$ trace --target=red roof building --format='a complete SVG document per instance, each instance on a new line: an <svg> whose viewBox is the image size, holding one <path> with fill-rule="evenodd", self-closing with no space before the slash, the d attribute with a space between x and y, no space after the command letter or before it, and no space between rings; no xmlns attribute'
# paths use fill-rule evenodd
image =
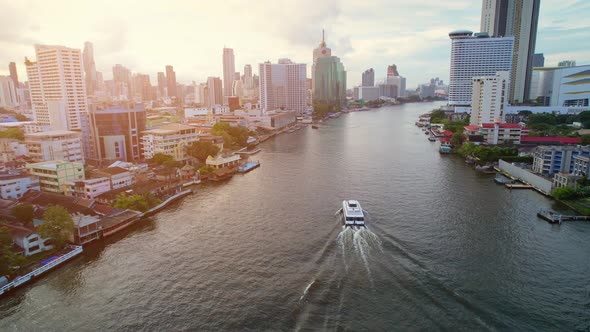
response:
<svg viewBox="0 0 590 332"><path fill-rule="evenodd" d="M524 144L581 144L581 137L533 137L527 136L525 137L521 137L521 143Z"/></svg>

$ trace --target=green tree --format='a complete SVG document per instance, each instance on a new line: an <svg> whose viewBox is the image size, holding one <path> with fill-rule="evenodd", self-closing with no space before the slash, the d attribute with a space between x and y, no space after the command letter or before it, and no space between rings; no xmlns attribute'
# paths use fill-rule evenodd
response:
<svg viewBox="0 0 590 332"><path fill-rule="evenodd" d="M31 121L27 117L19 113L15 113L14 116L17 121L22 122L27 121Z"/></svg>
<svg viewBox="0 0 590 332"><path fill-rule="evenodd" d="M555 198L559 200L569 200L575 198L576 194L576 190L574 188L570 187L560 187L562 188L557 188L552 192L552 196Z"/></svg>
<svg viewBox="0 0 590 332"><path fill-rule="evenodd" d="M216 156L220 150L218 146L209 141L198 141L193 143L187 147L187 153L198 160L202 163L204 163L208 156Z"/></svg>
<svg viewBox="0 0 590 332"><path fill-rule="evenodd" d="M15 139L21 141L25 140L24 139L24 133L21 129L17 128L11 128L0 131L0 138L8 138Z"/></svg>
<svg viewBox="0 0 590 332"><path fill-rule="evenodd" d="M11 215L18 219L20 221L26 224L30 224L33 222L34 212L34 207L33 205L29 203L24 203L26 204L20 204L15 206L11 211Z"/></svg>
<svg viewBox="0 0 590 332"><path fill-rule="evenodd" d="M161 153L157 153L149 160L152 162L158 165L163 165L167 163L174 162L174 158L172 156L165 154Z"/></svg>
<svg viewBox="0 0 590 332"><path fill-rule="evenodd" d="M458 147L462 145L466 138L464 134L461 132L455 132L451 137L451 143L453 147Z"/></svg>
<svg viewBox="0 0 590 332"><path fill-rule="evenodd" d="M16 271L24 262L24 257L18 253L14 252L12 244L13 242L11 237L7 228L3 226L0 226L0 276L9 275Z"/></svg>
<svg viewBox="0 0 590 332"><path fill-rule="evenodd" d="M71 236L75 227L71 216L67 210L63 207L58 205L50 205L43 214L43 224L39 226L39 234L44 238L51 238L56 248L61 248Z"/></svg>
<svg viewBox="0 0 590 332"><path fill-rule="evenodd" d="M122 194L117 195L115 203L113 206L116 208L127 209L144 212L153 207L161 203L161 201L155 197L150 193L143 196L138 194L128 196L124 193L120 193Z"/></svg>
<svg viewBox="0 0 590 332"><path fill-rule="evenodd" d="M326 116L327 114L328 113L333 112L335 108L335 105L331 104L323 103L314 103L313 106L313 116L317 118L321 118Z"/></svg>

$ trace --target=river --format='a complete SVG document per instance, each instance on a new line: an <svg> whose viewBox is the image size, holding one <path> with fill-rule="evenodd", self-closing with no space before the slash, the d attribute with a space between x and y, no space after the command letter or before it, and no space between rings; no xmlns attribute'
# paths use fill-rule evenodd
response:
<svg viewBox="0 0 590 332"><path fill-rule="evenodd" d="M552 226L536 217L537 209L552 206L552 201L531 190L508 190L468 167L459 157L438 154L438 143L431 143L414 123L418 115L438 106L434 103L417 103L343 115L324 124L319 130L308 128L278 136L260 145L263 151L252 158L261 162L261 167L245 175L237 175L226 183L200 185L195 193L148 220L101 243L85 249L85 254L56 271L0 300L0 331L188 330L205 331L410 330L590 330L590 222L572 222ZM334 213L346 198L358 199L368 213L368 230L344 231Z"/></svg>

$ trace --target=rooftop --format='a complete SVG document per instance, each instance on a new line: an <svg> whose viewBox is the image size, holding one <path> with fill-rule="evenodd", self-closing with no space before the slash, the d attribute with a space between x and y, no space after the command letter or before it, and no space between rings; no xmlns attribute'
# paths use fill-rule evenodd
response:
<svg viewBox="0 0 590 332"><path fill-rule="evenodd" d="M196 132L196 128L192 126L189 126L176 123L169 123L171 124L167 124L142 132L145 134L171 134L184 130L195 130Z"/></svg>
<svg viewBox="0 0 590 332"><path fill-rule="evenodd" d="M499 128L510 128L517 129L521 128L519 124L511 123L500 123L499 126ZM482 128L494 128L494 123L484 123L480 126L482 126Z"/></svg>
<svg viewBox="0 0 590 332"><path fill-rule="evenodd" d="M25 137L43 138L44 137L54 137L72 135L81 135L77 132L65 130L54 130L52 131L46 131L42 132L32 133L25 134Z"/></svg>
<svg viewBox="0 0 590 332"><path fill-rule="evenodd" d="M566 144L580 144L581 142L581 138L579 137L538 137L524 136L522 137L521 138L521 143L546 143L548 142Z"/></svg>

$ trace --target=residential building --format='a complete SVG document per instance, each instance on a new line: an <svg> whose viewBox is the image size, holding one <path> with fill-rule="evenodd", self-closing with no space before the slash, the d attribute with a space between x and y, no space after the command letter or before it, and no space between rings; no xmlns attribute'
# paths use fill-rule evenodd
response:
<svg viewBox="0 0 590 332"><path fill-rule="evenodd" d="M14 86L13 79L9 76L0 76L0 108L11 110L16 109L19 105L17 91L16 87Z"/></svg>
<svg viewBox="0 0 590 332"><path fill-rule="evenodd" d="M71 162L60 160L56 160L54 161L48 161L44 162L27 164L27 168L31 175L39 177L40 190L48 192L59 193L66 195L68 191L69 181L85 179L84 164L77 162Z"/></svg>
<svg viewBox="0 0 590 332"><path fill-rule="evenodd" d="M588 107L590 98L590 64L583 66L561 67L548 67L534 68L532 85L531 98L536 99L547 106L580 107Z"/></svg>
<svg viewBox="0 0 590 332"><path fill-rule="evenodd" d="M576 187L577 185L577 181L581 179L582 178L581 176L577 176L571 173L567 173L559 172L554 174L552 186L554 190L555 188L570 187Z"/></svg>
<svg viewBox="0 0 590 332"><path fill-rule="evenodd" d="M167 95L166 91L167 89L167 80L166 76L164 72L158 72L157 75L157 80L159 97L162 98L166 97Z"/></svg>
<svg viewBox="0 0 590 332"><path fill-rule="evenodd" d="M97 178L81 180L75 180L70 182L68 186L68 195L71 196L80 198L93 199L97 196L107 191L111 190L110 179L105 177L100 177L102 178Z"/></svg>
<svg viewBox="0 0 590 332"><path fill-rule="evenodd" d="M379 96L382 97L393 98L397 98L399 93L398 88L396 85L385 83L384 83L376 85L379 87Z"/></svg>
<svg viewBox="0 0 590 332"><path fill-rule="evenodd" d="M7 227L9 233L14 243L23 250L23 256L30 256L44 251L54 249L49 238L42 238L38 233L31 229L25 227L8 224L4 224L3 226Z"/></svg>
<svg viewBox="0 0 590 332"><path fill-rule="evenodd" d="M514 37L489 37L485 34L473 34L473 32L466 30L457 30L448 34L452 41L448 103L451 106L471 106L472 88L473 84L472 77L489 76L495 75L499 71L510 71L512 67L512 56Z"/></svg>
<svg viewBox="0 0 590 332"><path fill-rule="evenodd" d="M360 86L374 86L375 84L375 77L374 70L375 69L371 68L362 73L362 85Z"/></svg>
<svg viewBox="0 0 590 332"><path fill-rule="evenodd" d="M362 100L366 102L376 100L378 100L380 96L380 87L378 86L359 86L358 89L358 96L355 96L355 99Z"/></svg>
<svg viewBox="0 0 590 332"><path fill-rule="evenodd" d="M223 156L222 154L218 154L216 157L210 156L206 159L206 165L210 166L215 169L218 169L226 167L236 167L240 164L241 157L237 155L233 155Z"/></svg>
<svg viewBox="0 0 590 332"><path fill-rule="evenodd" d="M19 199L27 191L31 189L40 190L39 184L40 186L39 180L37 177L26 174L9 172L0 173L0 197L3 199Z"/></svg>
<svg viewBox="0 0 590 332"><path fill-rule="evenodd" d="M509 72L498 72L493 76L474 77L472 80L471 114L470 125L478 125L484 123L491 123L497 120L501 123L505 122L505 118L506 108L508 104L508 98L510 82L510 77Z"/></svg>
<svg viewBox="0 0 590 332"><path fill-rule="evenodd" d="M13 161L24 156L28 154L28 152L26 144L22 142L15 139L6 138L2 138L0 141L0 162L8 162Z"/></svg>
<svg viewBox="0 0 590 332"><path fill-rule="evenodd" d="M233 49L224 47L223 50L223 96L225 97L232 96L232 90L234 78L235 68L235 61Z"/></svg>
<svg viewBox="0 0 590 332"><path fill-rule="evenodd" d="M81 50L59 46L35 45L35 49L37 61L33 62L27 59L25 61L32 104L35 121L40 124L50 126L55 130L80 130L80 113L86 113L88 110L86 88L83 73L83 63Z"/></svg>
<svg viewBox="0 0 590 332"><path fill-rule="evenodd" d="M541 174L545 176L551 177L556 173L560 172L565 173L572 173L574 170L574 157L579 156L586 157L590 156L590 146L582 146L579 145L575 146L538 146L533 155L534 159L533 162L533 172Z"/></svg>
<svg viewBox="0 0 590 332"><path fill-rule="evenodd" d="M206 98L207 102L205 103L210 109L216 105L223 105L222 83L220 78L216 77L208 77L207 82L207 89Z"/></svg>
<svg viewBox="0 0 590 332"><path fill-rule="evenodd" d="M346 104L346 72L343 65L338 57L334 56L325 56L317 59L315 64L314 73L314 82L313 99L314 103L323 103L333 105L335 105L338 109Z"/></svg>
<svg viewBox="0 0 590 332"><path fill-rule="evenodd" d="M62 160L70 162L77 162L84 163L84 155L82 145L81 134L77 132L62 130L56 130L54 131L41 132L25 134L25 143L27 147L29 157L35 162L57 160Z"/></svg>
<svg viewBox="0 0 590 332"><path fill-rule="evenodd" d="M121 160L133 162L142 159L142 155L140 135L146 128L146 112L142 104L138 103L125 103L104 107L99 106L91 108L89 115L92 129L92 137L96 147L96 158L99 160L106 160L108 161Z"/></svg>
<svg viewBox="0 0 590 332"><path fill-rule="evenodd" d="M259 99L261 109L265 112L280 109L296 111L299 115L306 110L307 106L306 71L306 64L297 64L292 62L288 59L280 59L277 64L272 64L268 61L259 65L260 80L259 81Z"/></svg>
<svg viewBox="0 0 590 332"><path fill-rule="evenodd" d="M166 69L167 90L167 96L170 97L177 97L176 75L174 69L173 71L173 66L167 64Z"/></svg>
<svg viewBox="0 0 590 332"><path fill-rule="evenodd" d="M588 157L578 155L578 156L573 157L574 163L573 171L572 173L577 176L582 177L588 178L590 174L589 172L590 158Z"/></svg>
<svg viewBox="0 0 590 332"><path fill-rule="evenodd" d="M514 36L514 48L510 82L511 80L510 99L511 103L522 103L529 100L529 95L535 47L540 6L540 0L483 0L482 4L481 31L487 33L492 36Z"/></svg>
<svg viewBox="0 0 590 332"><path fill-rule="evenodd" d="M126 168L111 165L111 166L92 171L91 174L92 177L103 177L109 179L111 189L113 190L133 185L135 182L135 177L134 173L140 173L145 170L137 168L139 166L133 166ZM115 163L120 164L120 161Z"/></svg>
<svg viewBox="0 0 590 332"><path fill-rule="evenodd" d="M406 97L406 78L402 76L390 76L385 78L385 84L389 84L394 86L395 91L395 96L398 97ZM393 73L398 73L396 68L395 72Z"/></svg>
<svg viewBox="0 0 590 332"><path fill-rule="evenodd" d="M244 67L244 72L243 79L244 87L247 91L247 89L252 89L254 88L252 72L252 68L250 64L246 64Z"/></svg>
<svg viewBox="0 0 590 332"><path fill-rule="evenodd" d="M9 65L9 75L13 82L15 89L17 89L21 86L20 85L18 78L18 73L16 67L16 63L14 62L10 62Z"/></svg>
<svg viewBox="0 0 590 332"><path fill-rule="evenodd" d="M522 137L528 135L528 128L522 128L519 124L498 123L483 123L479 125L479 131L480 135L482 135L484 143L492 145L501 144L520 144Z"/></svg>
<svg viewBox="0 0 590 332"><path fill-rule="evenodd" d="M142 134L142 150L145 159L151 159L155 154L160 153L172 156L177 161L182 161L188 159L189 157L186 153L186 147L199 140L197 128L179 124L168 124L149 130L144 131Z"/></svg>

